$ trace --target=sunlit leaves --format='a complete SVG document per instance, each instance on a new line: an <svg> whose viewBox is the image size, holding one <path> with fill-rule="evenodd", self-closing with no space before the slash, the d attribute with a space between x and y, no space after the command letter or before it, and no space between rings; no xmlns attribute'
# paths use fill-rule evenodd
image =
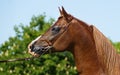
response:
<svg viewBox="0 0 120 75"><path fill-rule="evenodd" d="M117 43L113 43L113 44L117 50L118 53L120 53L120 42L115 42Z"/></svg>

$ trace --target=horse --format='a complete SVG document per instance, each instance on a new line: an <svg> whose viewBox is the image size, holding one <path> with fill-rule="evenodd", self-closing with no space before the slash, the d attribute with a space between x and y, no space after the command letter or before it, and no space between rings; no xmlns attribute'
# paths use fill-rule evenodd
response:
<svg viewBox="0 0 120 75"><path fill-rule="evenodd" d="M44 34L39 36L28 45L28 52L35 57L38 57L44 53L49 53L49 51L53 53L53 52L57 52L70 51L73 55L77 69L79 75L120 75L120 65L119 56L116 52L115 49L110 41L105 37L103 33L98 30L94 25L90 25L83 21L78 19L71 15L67 13L63 6L62 8L59 8L60 15L57 20Z"/></svg>

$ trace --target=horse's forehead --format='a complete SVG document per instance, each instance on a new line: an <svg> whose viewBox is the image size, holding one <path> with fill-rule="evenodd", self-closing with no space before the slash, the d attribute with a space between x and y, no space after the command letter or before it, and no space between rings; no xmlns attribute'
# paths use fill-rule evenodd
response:
<svg viewBox="0 0 120 75"><path fill-rule="evenodd" d="M63 17L59 17L57 21L56 20L56 25L62 25L68 23L66 21Z"/></svg>

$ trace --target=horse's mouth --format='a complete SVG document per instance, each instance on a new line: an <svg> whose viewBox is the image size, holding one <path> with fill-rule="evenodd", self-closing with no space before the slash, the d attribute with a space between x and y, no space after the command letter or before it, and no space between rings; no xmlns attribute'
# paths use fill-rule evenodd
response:
<svg viewBox="0 0 120 75"><path fill-rule="evenodd" d="M47 52L49 52L51 50L52 46L48 46L44 47L34 47L33 49L29 49L29 51L28 51L32 56L37 57L38 57L46 53Z"/></svg>

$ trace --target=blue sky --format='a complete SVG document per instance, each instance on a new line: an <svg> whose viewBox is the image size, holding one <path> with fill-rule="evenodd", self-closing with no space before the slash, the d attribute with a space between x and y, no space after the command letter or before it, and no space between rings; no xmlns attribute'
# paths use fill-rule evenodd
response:
<svg viewBox="0 0 120 75"><path fill-rule="evenodd" d="M15 33L13 29L15 25L20 25L18 24L22 23L25 25L29 25L29 23L33 15L37 15L36 16L44 13L45 11L47 18L53 17L52 18L58 19L57 18L59 15L58 7L63 6L66 10L68 12L72 15L84 21L89 24L93 24L102 32L109 38L115 42L116 42L120 41L120 0L0 0L0 37L0 44L1 44L5 41L11 36L15 36Z"/></svg>

